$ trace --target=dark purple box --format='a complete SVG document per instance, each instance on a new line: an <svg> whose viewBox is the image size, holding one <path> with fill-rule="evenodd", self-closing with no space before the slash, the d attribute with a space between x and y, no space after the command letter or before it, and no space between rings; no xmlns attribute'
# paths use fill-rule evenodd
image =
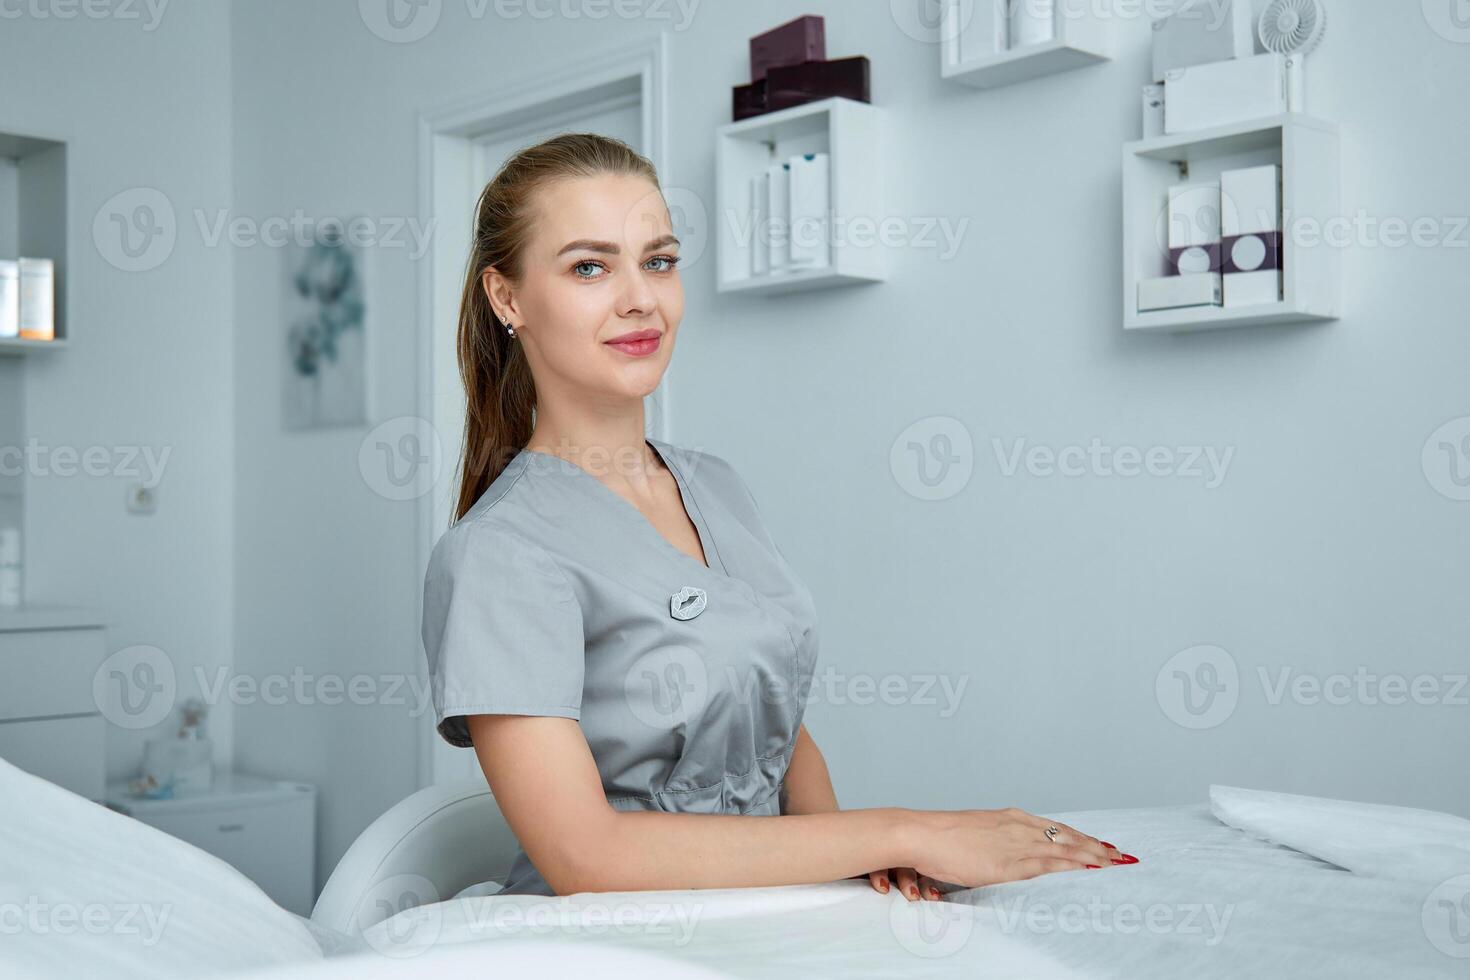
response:
<svg viewBox="0 0 1470 980"><path fill-rule="evenodd" d="M842 97L863 102L871 102L871 69L869 60L866 55L829 61L810 61L796 65L771 68L766 79L768 111L775 111L832 97Z"/></svg>
<svg viewBox="0 0 1470 980"><path fill-rule="evenodd" d="M1208 257L1208 269L1191 268L1188 273L1221 272L1222 260L1221 244L1217 242L1205 245L1189 247L1176 247L1168 249L1170 258L1169 275L1178 275L1187 274L1180 267L1180 262L1186 253L1204 252Z"/></svg>
<svg viewBox="0 0 1470 980"><path fill-rule="evenodd" d="M750 39L751 81L760 81L766 78L770 68L826 59L824 17L807 15Z"/></svg>
<svg viewBox="0 0 1470 980"><path fill-rule="evenodd" d="M764 79L745 85L733 87L733 120L738 122L744 119L763 114L768 111L768 81Z"/></svg>
<svg viewBox="0 0 1470 980"><path fill-rule="evenodd" d="M1228 274L1253 271L1283 270L1282 233L1278 231L1269 232L1227 237L1223 242L1222 271ZM1236 262L1236 245L1244 239L1258 239L1260 244L1251 243L1252 247L1249 251L1259 255L1264 254L1260 265L1253 269L1242 269Z"/></svg>

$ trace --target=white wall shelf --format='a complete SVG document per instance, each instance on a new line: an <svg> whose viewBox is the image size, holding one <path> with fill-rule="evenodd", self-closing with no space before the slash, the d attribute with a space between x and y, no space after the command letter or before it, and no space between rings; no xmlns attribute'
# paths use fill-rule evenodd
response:
<svg viewBox="0 0 1470 980"><path fill-rule="evenodd" d="M66 336L67 230L67 167L66 144L62 141L0 131L0 258L14 259L21 256L52 259L55 265L55 340L0 337L0 356L24 356L34 352L64 348Z"/></svg>
<svg viewBox="0 0 1470 980"><path fill-rule="evenodd" d="M24 356L33 353L64 349L69 345L65 339L59 339L50 341L21 338L15 338L6 337L0 339L0 356Z"/></svg>
<svg viewBox="0 0 1470 980"><path fill-rule="evenodd" d="M1329 243L1324 231L1340 214L1339 128L1334 124L1295 112L1254 121L1128 143L1123 147L1123 319L1125 329L1183 332L1243 326L1332 321L1340 316L1340 249ZM1174 184L1217 177L1223 171L1274 164L1282 168L1283 299L1277 303L1237 307L1215 306L1139 313L1137 306L1137 284L1140 279L1166 275L1169 269L1167 242L1167 189Z"/></svg>
<svg viewBox="0 0 1470 980"><path fill-rule="evenodd" d="M871 104L843 98L832 98L720 126L716 139L716 232L719 292L773 295L886 280L887 258L877 232L884 217L884 158L883 111ZM825 266L752 275L753 236L762 230L753 227L750 180L774 162L809 153L828 153L830 160L830 205L826 222L829 262ZM874 233L865 236L857 222L870 223Z"/></svg>
<svg viewBox="0 0 1470 980"><path fill-rule="evenodd" d="M998 39L1004 36L1000 28L1005 23L1006 0L944 0L941 27L941 74L944 79L983 89L995 88L1105 62L1112 58L1111 26L1108 20L1078 5L1061 0L1054 3L1052 40L1003 48Z"/></svg>

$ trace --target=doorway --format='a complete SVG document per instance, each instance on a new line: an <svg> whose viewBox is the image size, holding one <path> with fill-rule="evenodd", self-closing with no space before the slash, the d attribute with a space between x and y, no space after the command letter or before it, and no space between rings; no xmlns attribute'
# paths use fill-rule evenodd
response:
<svg viewBox="0 0 1470 980"><path fill-rule="evenodd" d="M668 34L662 32L643 44L575 60L577 67L528 80L519 85L420 114L419 173L421 214L435 219L431 245L420 275L418 402L420 415L439 439L439 477L418 503L419 582L434 545L450 523L455 495L455 467L462 448L464 401L455 350L455 335L466 261L472 236L475 205L481 191L506 159L519 149L561 132L595 132L622 140L652 161L667 187L667 96ZM418 786L483 777L474 752L451 747L437 735L431 706L419 725ZM649 436L669 439L668 371L645 405ZM422 651L415 651L417 670L427 684Z"/></svg>

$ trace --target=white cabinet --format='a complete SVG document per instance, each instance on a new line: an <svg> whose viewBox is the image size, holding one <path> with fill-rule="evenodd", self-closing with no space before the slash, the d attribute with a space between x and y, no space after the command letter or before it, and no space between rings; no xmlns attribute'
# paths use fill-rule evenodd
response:
<svg viewBox="0 0 1470 980"><path fill-rule="evenodd" d="M716 151L718 292L776 294L882 281L888 277L884 201L884 111L870 104L843 98L832 98L748 118L718 129ZM751 179L796 155L827 155L829 205L820 224L819 245L827 249L827 261L814 268L755 273L752 253L757 247L757 238L795 236L797 229L782 229L780 218L763 217L752 201Z"/></svg>
<svg viewBox="0 0 1470 980"><path fill-rule="evenodd" d="M273 901L290 911L309 918L315 899L315 788L308 784L274 780L246 774L216 771L210 792L157 800L130 797L125 783L109 784L107 805L223 859L255 882Z"/></svg>
<svg viewBox="0 0 1470 980"><path fill-rule="evenodd" d="M34 607L0 613L0 757L24 770L89 799L100 800L105 792L105 721L94 698L94 680L105 656L105 630L86 614L76 610Z"/></svg>
<svg viewBox="0 0 1470 980"><path fill-rule="evenodd" d="M1075 0L944 0L939 22L942 78L977 88L991 89L1105 62L1112 58L1114 17L1107 10L1091 9ZM1036 37L1012 29L1019 15L1048 20L1050 25Z"/></svg>
<svg viewBox="0 0 1470 980"><path fill-rule="evenodd" d="M1333 321L1340 316L1341 254L1347 243L1335 239L1343 221L1339 193L1339 130L1335 124L1293 112L1258 120L1129 143L1123 149L1123 321L1126 330L1159 330L1177 333L1242 326ZM1281 167L1283 293L1279 301L1244 307L1207 306L1189 309L1140 312L1137 301L1138 282L1143 279L1169 274L1167 238L1169 186L1186 182L1218 180L1223 171L1267 165Z"/></svg>

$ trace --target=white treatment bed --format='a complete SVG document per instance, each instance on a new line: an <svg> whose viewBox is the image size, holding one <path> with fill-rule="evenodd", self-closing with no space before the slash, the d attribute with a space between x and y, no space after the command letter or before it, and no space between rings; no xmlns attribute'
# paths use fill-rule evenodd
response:
<svg viewBox="0 0 1470 980"><path fill-rule="evenodd" d="M257 979L477 976L514 969L617 976L1030 977L1464 977L1470 974L1470 822L1447 815L1217 788L1212 801L1190 806L1055 814L1140 856L1139 864L946 893L944 902L916 902L874 892L864 880L773 888L454 898L462 888L505 873L508 833L483 787L433 788L400 803L364 833L333 875L310 922L279 908L233 868L191 846L0 762L0 975L150 977L230 975Z"/></svg>

